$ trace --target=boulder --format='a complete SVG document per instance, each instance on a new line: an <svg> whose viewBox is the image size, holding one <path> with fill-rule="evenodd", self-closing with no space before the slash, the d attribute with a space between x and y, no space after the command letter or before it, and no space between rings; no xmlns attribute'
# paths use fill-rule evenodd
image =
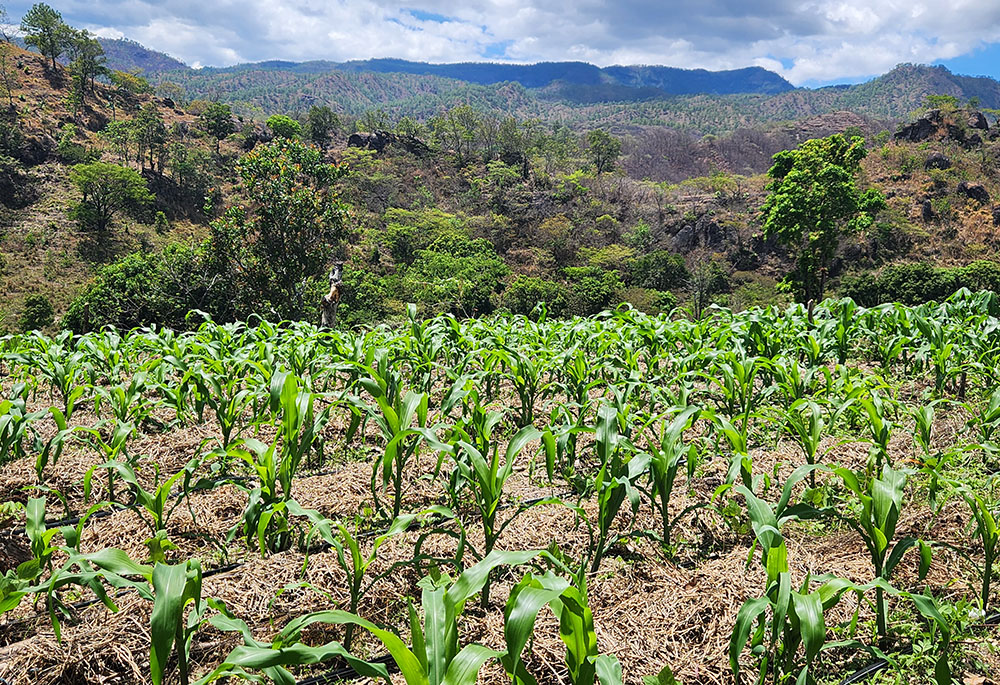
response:
<svg viewBox="0 0 1000 685"><path fill-rule="evenodd" d="M925 161L924 166L924 170L935 169L947 169L951 167L952 163L950 159L940 152L932 152Z"/></svg>
<svg viewBox="0 0 1000 685"><path fill-rule="evenodd" d="M430 148L424 143L412 135L401 136L391 132L379 130L374 132L361 132L353 133L348 139L348 147L354 147L373 150L380 153L390 144L401 146L407 151L418 156L422 156L430 152Z"/></svg>
<svg viewBox="0 0 1000 685"><path fill-rule="evenodd" d="M1000 227L1000 206L993 208L992 215L993 219L993 223L995 227Z"/></svg>
<svg viewBox="0 0 1000 685"><path fill-rule="evenodd" d="M988 121L983 113L977 110L972 110L967 112L967 123L969 127L985 131L989 130Z"/></svg>
<svg viewBox="0 0 1000 685"><path fill-rule="evenodd" d="M976 201L982 204L988 204L990 201L990 197L983 185L970 183L966 181L961 181L957 187L957 192L972 200Z"/></svg>

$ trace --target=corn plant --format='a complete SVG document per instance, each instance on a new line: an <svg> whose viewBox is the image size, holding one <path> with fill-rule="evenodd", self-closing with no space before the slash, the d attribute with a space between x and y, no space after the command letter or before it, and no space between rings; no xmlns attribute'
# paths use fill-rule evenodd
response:
<svg viewBox="0 0 1000 685"><path fill-rule="evenodd" d="M627 498L631 506L633 518L639 506L639 493L635 486L636 480L645 472L649 462L649 455L635 454L635 448L629 441L621 436L618 429L618 414L614 407L605 404L599 409L595 434L595 449L601 465L593 484L598 508L597 535L592 552L591 571L596 573L605 554L625 535L612 535L611 527ZM622 452L631 453L631 459L624 460Z"/></svg>
<svg viewBox="0 0 1000 685"><path fill-rule="evenodd" d="M28 442L37 453L43 449L39 436L32 425L45 415L46 411L28 412L24 395L24 386L19 386L14 388L13 398L0 401L0 465L8 461L25 457L27 453L24 443Z"/></svg>
<svg viewBox="0 0 1000 685"><path fill-rule="evenodd" d="M108 388L100 387L96 390L95 411L100 417L102 404L106 403L111 411L112 418L121 423L129 423L140 425L151 417L156 404L145 396L148 385L148 373L144 371L138 371L132 377L128 385L113 385Z"/></svg>
<svg viewBox="0 0 1000 685"><path fill-rule="evenodd" d="M209 606L202 598L202 569L198 560L189 560L176 565L157 563L152 570L150 581L154 598L150 622L151 633L150 672L153 685L160 685L168 671L168 663L171 653L176 651L179 682L183 685L190 685L189 660L191 641L202 623L205 613ZM190 603L192 609L184 615Z"/></svg>
<svg viewBox="0 0 1000 685"><path fill-rule="evenodd" d="M205 403L213 410L222 435L219 446L222 450L226 450L232 442L234 431L239 432L239 426L244 413L253 401L255 396L248 388L241 388L241 378L231 378L224 382L218 375L203 371L194 376L199 392L204 398Z"/></svg>
<svg viewBox="0 0 1000 685"><path fill-rule="evenodd" d="M339 643L332 642L315 649L296 644L303 628L316 623L357 626L371 633L387 650L408 685L475 685L480 669L488 660L500 657L503 653L475 643L461 645L458 622L468 600L480 590L493 569L499 566L523 564L538 556L538 551L526 552L495 552L465 571L453 581L445 576L435 579L429 576L420 581L424 619L422 624L413 603L409 604L410 647L395 633L348 612L336 610L318 611L290 621L270 646L254 641L246 627L217 617L211 618L212 624L240 630L247 645L235 649L215 672L198 684L210 682L224 675L231 675L242 667L271 668L294 664L314 663L336 656L344 656L360 674L389 679L384 667L365 663L349 655ZM279 674L272 671L275 682L291 682L275 678Z"/></svg>
<svg viewBox="0 0 1000 685"><path fill-rule="evenodd" d="M135 425L128 423L116 422L111 424L110 434L107 439L102 431L111 421L102 421L93 427L79 427L72 429L75 433L80 433L84 435L83 440L103 458L105 462L124 462L131 463L127 449L128 442L135 430ZM115 501L114 486L114 470L108 470L108 497L109 501Z"/></svg>
<svg viewBox="0 0 1000 685"><path fill-rule="evenodd" d="M194 685L206 685L224 678L263 682L264 678L278 685L288 685L295 682L295 676L285 667L292 667L320 663L336 658L341 658L361 676L382 680L387 684L391 682L386 667L381 664L371 664L354 656L337 641L331 641L319 646L308 646L300 642L302 630L313 623L320 622L325 618L323 613L310 614L291 621L268 643L256 640L249 627L243 620L233 617L222 602L209 599L207 604L219 612L208 619L209 623L220 631L240 633L244 644L234 648L218 667L197 681ZM249 673L247 669L262 671L264 677Z"/></svg>
<svg viewBox="0 0 1000 685"><path fill-rule="evenodd" d="M985 614L990 606L991 585L993 574L993 568L1000 551L1000 532L998 528L995 514L996 504L990 504L979 494L975 492L965 485L957 482L949 482L950 488L962 497L971 511L975 525L975 533L978 537L983 547L983 560L981 565L974 563L980 570L981 585L980 590L980 597L981 609ZM956 550L961 553L968 558L964 551Z"/></svg>
<svg viewBox="0 0 1000 685"><path fill-rule="evenodd" d="M330 405L317 414L314 410L314 394L299 389L299 381L294 375L278 374L278 381L271 384L271 403L280 409L280 421L275 439L269 444L250 438L235 441L226 453L244 461L258 477L258 487L249 490L249 496L242 523L243 531L248 543L256 537L263 556L268 546L274 551L286 547L290 542L287 516L284 507L277 506L292 499L294 479L304 458L313 448L319 433L329 420ZM270 532L272 541L270 545L264 544Z"/></svg>
<svg viewBox="0 0 1000 685"><path fill-rule="evenodd" d="M512 384L519 400L517 426L523 427L533 424L535 416L534 412L535 404L546 397L552 390L552 382L546 379L548 357L539 350L528 353L524 350L517 350L508 346L493 351L493 358L506 369L504 375Z"/></svg>
<svg viewBox="0 0 1000 685"><path fill-rule="evenodd" d="M660 541L664 548L669 548L671 543L671 533L678 521L690 512L707 505L699 503L686 507L674 517L670 515L669 504L672 497L678 472L682 464L686 465L687 476L689 481L693 476L697 460L697 446L692 444L686 448L683 442L683 435L699 417L700 411L699 407L690 406L679 409L674 416L660 420L659 432L649 439L649 456L648 469L649 487L644 491L661 523Z"/></svg>
<svg viewBox="0 0 1000 685"><path fill-rule="evenodd" d="M92 476L99 469L106 469L116 472L121 480L131 488L136 512L139 517L149 529L151 535L155 537L162 531L166 531L170 516L185 500L184 496L175 497L171 505L171 489L180 481L185 487L185 493L195 470L201 462L197 458L187 463L185 467L167 479L161 481L158 464L153 466L155 474L152 490L146 490L138 480L135 470L131 465L118 461L111 461L93 466L86 473L84 479L84 498L89 501Z"/></svg>
<svg viewBox="0 0 1000 685"><path fill-rule="evenodd" d="M409 392L401 399L397 393L393 403L391 385L386 384L382 376L358 380L377 402L375 406L354 399L353 404L373 418L387 444L382 456L374 462L371 483L372 494L378 511L386 512L378 496L379 480L382 488L391 488L392 500L392 518L398 517L401 511L405 468L415 455L422 437L433 437L433 433L426 430L429 396L425 393Z"/></svg>
<svg viewBox="0 0 1000 685"><path fill-rule="evenodd" d="M543 607L550 606L560 623L560 636L566 647L565 661L571 685L593 685L595 678L600 685L622 685L621 665L613 655L603 655L598 652L592 614L586 599L586 593L550 571L542 575L528 574L512 589L505 609L504 632L506 651L501 655L500 660L513 685L537 685L537 680L526 670L522 657L525 646L533 634L537 616Z"/></svg>
<svg viewBox="0 0 1000 685"><path fill-rule="evenodd" d="M893 572L907 550L919 545L921 557L920 578L926 574L930 563L930 547L918 539L909 537L899 541L890 549L896 533L896 527L902 507L903 495L908 473L904 470L896 470L887 464L883 469L880 477L860 475L844 467L833 468L833 472L838 475L846 487L860 499L863 509L856 515L837 513L838 517L858 532L866 547L873 565L875 578L889 582ZM875 607L878 636L884 638L888 635L887 610L883 589L877 586Z"/></svg>
<svg viewBox="0 0 1000 685"><path fill-rule="evenodd" d="M522 428L509 441L502 464L500 460L499 442L492 435L494 428L502 421L503 415L498 412L486 412L477 402L467 423L456 426L454 433L455 447L448 451L455 463L449 479L448 494L456 511L460 510L460 498L465 489L470 494L481 523L484 537L484 545L479 557L484 558L490 555L503 532L524 509L518 508L504 520L499 520L504 485L512 473L515 461L527 444L542 437L542 432L529 425ZM480 600L484 608L488 605L490 584L487 578Z"/></svg>
<svg viewBox="0 0 1000 685"><path fill-rule="evenodd" d="M830 580L815 590L810 590L811 577L807 575L798 591L792 589L789 571L782 571L768 586L764 596L746 601L738 612L729 647L729 660L736 682L740 682L740 656L748 642L760 661L756 682L761 685L772 675L774 684L794 681L798 685L816 682L810 669L816 657L825 649L849 646L858 644L853 642L826 642L825 612L838 603L842 595L852 586L838 579ZM804 655L798 655L801 646Z"/></svg>

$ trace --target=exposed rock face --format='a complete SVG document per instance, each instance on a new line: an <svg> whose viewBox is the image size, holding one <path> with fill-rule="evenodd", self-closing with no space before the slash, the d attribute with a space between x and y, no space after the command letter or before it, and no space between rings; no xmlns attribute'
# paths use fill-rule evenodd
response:
<svg viewBox="0 0 1000 685"><path fill-rule="evenodd" d="M939 109L930 109L921 117L915 121L900 128L894 136L896 140L903 140L911 142L921 142L927 140L943 140L954 141L966 147L975 147L982 144L983 138L982 134L989 134L989 125L984 115L978 111L961 109L946 113Z"/></svg>
<svg viewBox="0 0 1000 685"><path fill-rule="evenodd" d="M381 152L389 145L399 145L411 153L420 156L431 152L427 145L413 136L402 136L391 132L379 130L374 132L360 132L352 134L348 140L348 147L356 147Z"/></svg>
<svg viewBox="0 0 1000 685"><path fill-rule="evenodd" d="M951 160L940 152L932 152L925 161L924 166L925 170L932 169L940 169L942 170L950 168L952 164Z"/></svg>
<svg viewBox="0 0 1000 685"><path fill-rule="evenodd" d="M727 238L727 230L714 221L701 216L694 225L688 224L683 226L673 237L673 250L680 252L685 252L700 248L707 248L720 245Z"/></svg>
<svg viewBox="0 0 1000 685"><path fill-rule="evenodd" d="M995 207L992 213L994 226L1000 226L1000 207Z"/></svg>
<svg viewBox="0 0 1000 685"><path fill-rule="evenodd" d="M958 184L957 189L958 193L982 204L988 204L990 201L990 196L982 184L973 184L963 181Z"/></svg>

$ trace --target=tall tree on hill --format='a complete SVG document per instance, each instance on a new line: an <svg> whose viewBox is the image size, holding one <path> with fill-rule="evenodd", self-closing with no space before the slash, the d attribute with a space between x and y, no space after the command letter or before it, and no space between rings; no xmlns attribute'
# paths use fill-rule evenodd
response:
<svg viewBox="0 0 1000 685"><path fill-rule="evenodd" d="M45 3L35 3L21 19L21 29L25 35L25 44L36 47L43 56L50 58L52 71L56 69L56 61L65 51L70 41L72 31L69 26L65 24L60 13Z"/></svg>
<svg viewBox="0 0 1000 685"><path fill-rule="evenodd" d="M323 163L319 149L295 140L279 138L267 145L259 145L238 162L237 168L244 196L211 225L212 269L235 288L244 317L255 311L267 317L304 318L311 303L317 302L324 285L326 270L339 244L346 236L345 220L348 211L330 184L346 172L341 166Z"/></svg>
<svg viewBox="0 0 1000 685"><path fill-rule="evenodd" d="M594 129L587 134L588 154L598 174L612 170L615 166L621 152L622 144L621 140L611 135L602 129Z"/></svg>
<svg viewBox="0 0 1000 685"><path fill-rule="evenodd" d="M310 141L322 150L326 150L333 133L340 127L341 123L336 113L328 106L318 106L314 105L310 109L307 117L306 132Z"/></svg>
<svg viewBox="0 0 1000 685"><path fill-rule="evenodd" d="M82 200L71 209L70 215L83 226L105 232L111 225L115 215L121 213L136 215L142 212L153 200L145 181L135 170L111 163L96 162L75 165L70 173L70 179L82 195Z"/></svg>
<svg viewBox="0 0 1000 685"><path fill-rule="evenodd" d="M70 70L74 77L78 77L91 93L95 90L96 77L111 74L106 65L106 58L103 48L98 40L87 30L78 30L70 29L68 46L68 50L71 58Z"/></svg>
<svg viewBox="0 0 1000 685"><path fill-rule="evenodd" d="M875 188L860 192L855 183L862 159L867 155L863 138L855 136L849 139L839 133L826 138L807 140L794 149L780 152L773 157L774 164L768 172L771 181L766 188L770 193L760 209L765 238L774 238L787 247L796 261L796 271L790 276L790 283L801 302L817 302L824 296L829 266L835 254L843 232L864 230L872 224L875 214L886 206L884 195Z"/></svg>
<svg viewBox="0 0 1000 685"><path fill-rule="evenodd" d="M162 164L157 165L156 161L161 158L165 150L167 133L162 116L154 103L148 102L140 111L131 122L132 133L137 144L137 160L140 165L140 170L145 168L145 159L148 153L149 168L155 171L158 167L162 173Z"/></svg>
<svg viewBox="0 0 1000 685"><path fill-rule="evenodd" d="M235 127L230 106L217 102L211 102L200 116L200 126L215 139L215 153L220 155L220 141L235 132Z"/></svg>

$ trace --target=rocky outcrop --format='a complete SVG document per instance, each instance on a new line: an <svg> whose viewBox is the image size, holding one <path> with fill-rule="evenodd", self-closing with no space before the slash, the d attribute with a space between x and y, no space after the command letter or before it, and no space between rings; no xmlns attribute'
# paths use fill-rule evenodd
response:
<svg viewBox="0 0 1000 685"><path fill-rule="evenodd" d="M696 249L720 246L728 236L728 231L717 223L705 217L701 217L693 224L686 224L673 236L672 247L675 252L688 252Z"/></svg>
<svg viewBox="0 0 1000 685"><path fill-rule="evenodd" d="M951 160L943 154L939 152L932 152L925 161L924 166L924 170L934 169L938 169L942 170L950 168L952 164Z"/></svg>
<svg viewBox="0 0 1000 685"><path fill-rule="evenodd" d="M382 130L371 132L359 132L351 134L348 140L348 147L354 147L373 150L380 153L389 145L398 146L415 155L422 156L430 152L429 146L413 136L405 136Z"/></svg>
<svg viewBox="0 0 1000 685"><path fill-rule="evenodd" d="M995 207L992 212L993 222L994 227L1000 227L1000 207Z"/></svg>
<svg viewBox="0 0 1000 685"><path fill-rule="evenodd" d="M894 139L916 143L929 140L952 141L969 148L981 145L983 141L983 136L990 133L988 122L980 111L960 109L946 112L940 109L928 109L924 115L915 121L901 127L895 134Z"/></svg>
<svg viewBox="0 0 1000 685"><path fill-rule="evenodd" d="M983 185L970 183L966 181L961 181L957 187L957 192L962 195L981 204L988 204L991 200L988 192Z"/></svg>

